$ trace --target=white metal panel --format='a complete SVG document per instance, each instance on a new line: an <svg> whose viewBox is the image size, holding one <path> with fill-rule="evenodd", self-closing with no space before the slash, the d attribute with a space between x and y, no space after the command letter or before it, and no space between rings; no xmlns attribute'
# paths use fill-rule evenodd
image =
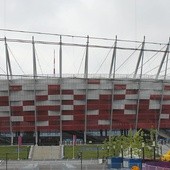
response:
<svg viewBox="0 0 170 170"><path fill-rule="evenodd" d="M60 95L48 95L48 100L54 101L52 100L56 101L54 100L60 100Z"/></svg>
<svg viewBox="0 0 170 170"><path fill-rule="evenodd" d="M125 115L132 115L136 114L136 110L129 110L125 109L124 112Z"/></svg>
<svg viewBox="0 0 170 170"><path fill-rule="evenodd" d="M125 100L121 100L119 101L115 100L114 102L113 100L113 109L124 109L125 106L124 101Z"/></svg>
<svg viewBox="0 0 170 170"><path fill-rule="evenodd" d="M62 105L62 110L73 110L73 105Z"/></svg>
<svg viewBox="0 0 170 170"><path fill-rule="evenodd" d="M35 106L23 106L23 111L34 111L35 110Z"/></svg>
<svg viewBox="0 0 170 170"><path fill-rule="evenodd" d="M87 115L99 115L99 110L88 110L87 113Z"/></svg>
<svg viewBox="0 0 170 170"><path fill-rule="evenodd" d="M161 114L160 117L162 119L169 119L169 114Z"/></svg>
<svg viewBox="0 0 170 170"><path fill-rule="evenodd" d="M98 125L110 125L110 121L108 120L98 120Z"/></svg>
<svg viewBox="0 0 170 170"><path fill-rule="evenodd" d="M85 105L85 100L74 100L74 105Z"/></svg>
<svg viewBox="0 0 170 170"><path fill-rule="evenodd" d="M37 121L37 126L49 126L49 122L47 121Z"/></svg>
<svg viewBox="0 0 170 170"><path fill-rule="evenodd" d="M3 111L9 111L9 106L0 106L0 112Z"/></svg>
<svg viewBox="0 0 170 170"><path fill-rule="evenodd" d="M62 100L73 100L73 95L62 95Z"/></svg>
<svg viewBox="0 0 170 170"><path fill-rule="evenodd" d="M23 116L11 116L11 121L14 122L22 122L23 120Z"/></svg>
<svg viewBox="0 0 170 170"><path fill-rule="evenodd" d="M51 116L59 116L60 114L60 112L58 111L48 111L48 115Z"/></svg>
<svg viewBox="0 0 170 170"><path fill-rule="evenodd" d="M70 121L74 119L73 116L74 115L62 115L62 120L65 121Z"/></svg>
<svg viewBox="0 0 170 170"><path fill-rule="evenodd" d="M0 117L6 117L10 116L10 115L9 111L4 112L6 111L0 111Z"/></svg>
<svg viewBox="0 0 170 170"><path fill-rule="evenodd" d="M156 100L150 100L149 105L149 109L160 109L160 101Z"/></svg>
<svg viewBox="0 0 170 170"><path fill-rule="evenodd" d="M138 99L138 94L133 94L127 95L126 93L125 98L126 99L134 99L132 100L137 99Z"/></svg>

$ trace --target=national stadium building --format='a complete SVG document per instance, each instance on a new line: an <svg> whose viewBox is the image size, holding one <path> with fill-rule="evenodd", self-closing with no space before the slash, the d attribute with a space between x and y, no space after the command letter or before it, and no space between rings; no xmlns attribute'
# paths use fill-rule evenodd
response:
<svg viewBox="0 0 170 170"><path fill-rule="evenodd" d="M102 141L110 135L117 134L127 134L129 129L149 129L153 128L159 130L157 131L170 129L170 80L165 75L160 77L161 70L168 57L169 51L169 42L162 54L161 62L155 77L143 77L142 72L142 63L145 50L144 48L145 40L143 41L140 49L136 67L134 74L128 77L124 76L116 76L115 72L116 52L120 49L117 45L117 37L114 44L111 63L108 77L89 76L88 71L89 36L87 39L87 44L85 44L86 51L84 72L83 76L63 76L62 71L62 47L63 43L60 35L60 42L56 43L60 48L59 76L41 76L37 75L35 49L35 43L42 43L32 40L33 54L33 76L20 75L16 76L12 75L12 70L10 62L10 57L7 43L15 40L9 39L1 39L5 44L6 65L7 75L1 75L0 84L0 127L1 139L9 139L11 144L17 143L17 136L22 136L23 143L32 143L41 145L66 143L72 140L73 135L76 135L77 141L81 143L96 142ZM153 50L154 53L160 50ZM136 73L140 70L139 74Z"/></svg>

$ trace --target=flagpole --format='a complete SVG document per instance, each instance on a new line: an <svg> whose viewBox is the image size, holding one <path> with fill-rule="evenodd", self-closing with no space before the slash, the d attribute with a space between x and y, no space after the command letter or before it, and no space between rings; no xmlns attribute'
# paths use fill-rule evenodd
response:
<svg viewBox="0 0 170 170"><path fill-rule="evenodd" d="M73 144L72 142L73 148L73 155L72 159L75 159L75 153L74 155L75 151L75 145L76 139L76 135L73 135Z"/></svg>
<svg viewBox="0 0 170 170"><path fill-rule="evenodd" d="M74 149L75 151L74 145L74 141L73 144L73 158L71 159L75 159L74 154Z"/></svg>
<svg viewBox="0 0 170 170"><path fill-rule="evenodd" d="M18 143L18 161L20 158L20 152L19 145L19 141Z"/></svg>

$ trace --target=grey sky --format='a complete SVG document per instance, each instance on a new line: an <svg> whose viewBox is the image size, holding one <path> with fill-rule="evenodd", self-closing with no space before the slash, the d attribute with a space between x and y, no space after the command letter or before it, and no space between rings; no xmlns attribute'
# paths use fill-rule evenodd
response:
<svg viewBox="0 0 170 170"><path fill-rule="evenodd" d="M144 34L146 36L146 40L149 41L163 42L166 43L168 42L170 26L169 18L170 16L170 0L0 0L0 28L34 31L57 33L60 34L87 35L101 37L114 38L116 34L120 39L141 40L142 42ZM7 34L1 31L0 33L1 37ZM78 62L82 61L80 56L80 58ZM77 65L77 63L73 63L73 65ZM79 66L78 64L76 69L77 70ZM82 56L82 50L81 53Z"/></svg>

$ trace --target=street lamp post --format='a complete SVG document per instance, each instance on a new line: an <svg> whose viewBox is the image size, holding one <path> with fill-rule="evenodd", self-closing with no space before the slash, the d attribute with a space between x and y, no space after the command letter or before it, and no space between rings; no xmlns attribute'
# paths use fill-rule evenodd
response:
<svg viewBox="0 0 170 170"><path fill-rule="evenodd" d="M79 152L79 155L78 155L81 160L81 170L82 170L82 152Z"/></svg>
<svg viewBox="0 0 170 170"><path fill-rule="evenodd" d="M132 147L130 145L130 158L132 158Z"/></svg>
<svg viewBox="0 0 170 170"><path fill-rule="evenodd" d="M123 153L123 145L121 143L121 150L122 160L124 156Z"/></svg>
<svg viewBox="0 0 170 170"><path fill-rule="evenodd" d="M8 153L6 153L6 170L9 168L7 166L8 162Z"/></svg>
<svg viewBox="0 0 170 170"><path fill-rule="evenodd" d="M153 142L153 146L152 144L153 148L153 159L155 160L156 157L155 152L155 147L156 145L154 140Z"/></svg>
<svg viewBox="0 0 170 170"><path fill-rule="evenodd" d="M99 159L99 146L97 144L97 159Z"/></svg>
<svg viewBox="0 0 170 170"><path fill-rule="evenodd" d="M145 155L144 150L145 144L146 143L142 142L142 159L144 160L145 159Z"/></svg>
<svg viewBox="0 0 170 170"><path fill-rule="evenodd" d="M109 146L107 146L108 156L109 158Z"/></svg>
<svg viewBox="0 0 170 170"><path fill-rule="evenodd" d="M115 145L113 145L113 149L114 155L115 157Z"/></svg>

